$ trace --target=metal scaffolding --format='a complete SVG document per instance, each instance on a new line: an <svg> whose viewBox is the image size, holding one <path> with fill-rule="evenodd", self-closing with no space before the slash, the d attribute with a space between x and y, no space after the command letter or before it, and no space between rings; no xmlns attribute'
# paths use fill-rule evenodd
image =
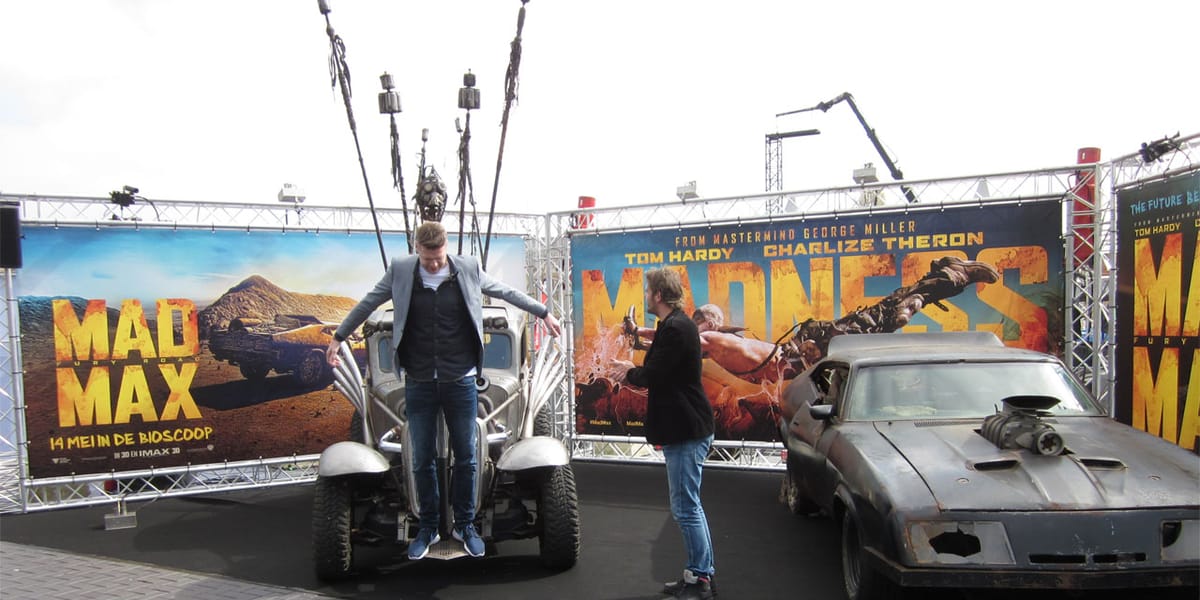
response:
<svg viewBox="0 0 1200 600"><path fill-rule="evenodd" d="M1111 414L1114 405L1113 386L1114 381L1116 280L1115 188L1200 168L1194 157L1200 134L1183 139L1180 148L1154 165L1136 163L1137 153L1110 163L1072 165L1031 171L1007 172L940 179L918 180L694 200L690 202L592 209L594 228L571 230L571 212L549 214L548 225L549 245L569 244L573 237L612 232L650 231L688 227L772 222L941 209L954 206L1058 200L1064 212L1063 244L1067 277L1063 311L1066 321L1064 358L1071 369ZM619 436L574 435L572 451L575 458L635 462L660 462L663 457L642 439ZM752 468L782 468L782 444L717 440L710 464ZM1095 196L1089 201L1081 195L1081 183L1097 181ZM566 328L575 320L570 303L562 306ZM920 203L907 203L903 187L911 191ZM883 199L882 206L863 202L862 198ZM1076 263L1077 252L1088 259ZM556 285L569 289L569 280ZM569 268L560 273L569 279Z"/></svg>
<svg viewBox="0 0 1200 600"><path fill-rule="evenodd" d="M22 389L19 310L12 269L3 269L4 302L0 309L0 512L27 512L81 505L118 504L175 496L302 483L316 480L318 455L267 457L255 460L154 469L33 479L26 470L28 440L23 430L25 401ZM22 222L28 225L68 227L273 231L330 234L375 231L371 212L367 208L179 202L156 200L121 206L110 202L109 198L15 195L0 195L0 200L19 202ZM494 216L493 232L497 235L521 236L525 241L531 281L561 280L561 276L535 275L542 264L550 264L554 254L543 251L545 217L502 213ZM380 225L384 233L404 233L402 210L376 210ZM563 400L555 401L556 414L563 415ZM560 291L557 302L560 307L565 302ZM560 416L560 428L569 422Z"/></svg>
<svg viewBox="0 0 1200 600"><path fill-rule="evenodd" d="M1177 145L1150 160L1138 152L1107 162L942 179L914 180L811 190L785 191L649 205L586 209L592 219L574 218L581 210L546 215L496 214L491 228L495 234L522 236L526 246L527 290L541 297L561 319L565 334L557 341L535 339L535 343L559 343L565 354L567 374L552 402L556 435L566 441L575 459L627 462L662 462L662 455L640 437L576 435L573 400L574 328L571 252L572 238L608 232L652 231L697 226L729 225L935 210L966 205L1051 200L1060 202L1066 224L1063 233L1066 327L1064 357L1069 367L1111 413L1113 406L1116 304L1116 195L1119 190L1200 169L1200 134L1174 140ZM19 318L12 270L3 269L4 301L0 306L0 512L26 511L307 482L316 478L316 455L281 457L231 463L32 480L26 473ZM106 198L0 195L0 200L19 201L23 223L79 227L243 229L326 233L373 231L372 215L367 208L154 201L118 207ZM782 469L781 443L716 441L709 465L754 469ZM385 232L404 232L402 210L378 210L379 224ZM907 203L902 185L916 195L918 204ZM1081 191L1087 182L1096 182L1091 199ZM586 229L572 229L573 222L594 224Z"/></svg>

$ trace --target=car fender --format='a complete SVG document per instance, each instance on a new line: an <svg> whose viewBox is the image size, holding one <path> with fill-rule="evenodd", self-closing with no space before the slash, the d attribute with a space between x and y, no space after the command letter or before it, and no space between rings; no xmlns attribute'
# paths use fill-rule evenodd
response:
<svg viewBox="0 0 1200 600"><path fill-rule="evenodd" d="M497 468L506 471L517 471L534 468L552 466L562 466L569 463L570 457L561 441L551 437L543 436L536 436L518 441L504 451L497 462Z"/></svg>
<svg viewBox="0 0 1200 600"><path fill-rule="evenodd" d="M378 451L364 444L350 441L342 441L334 444L325 449L320 456L318 474L323 477L353 474L376 474L386 472L390 467L388 460Z"/></svg>

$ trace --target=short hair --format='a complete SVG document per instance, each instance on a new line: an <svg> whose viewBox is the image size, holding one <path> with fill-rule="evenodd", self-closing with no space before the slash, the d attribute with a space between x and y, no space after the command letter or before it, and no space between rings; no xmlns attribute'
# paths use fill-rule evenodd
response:
<svg viewBox="0 0 1200 600"><path fill-rule="evenodd" d="M718 328L724 325L724 317L722 309L718 306L710 303L699 307L695 311L692 316L692 321L698 324L707 323L711 324L714 328Z"/></svg>
<svg viewBox="0 0 1200 600"><path fill-rule="evenodd" d="M645 276L650 294L659 293L663 302L672 308L680 308L683 304L682 299L683 291L681 278L678 272L663 268L657 268L646 272Z"/></svg>
<svg viewBox="0 0 1200 600"><path fill-rule="evenodd" d="M444 227L441 223L434 221L424 221L417 229L415 233L416 243L420 246L428 249L435 250L441 248L446 245L447 239L446 231Z"/></svg>

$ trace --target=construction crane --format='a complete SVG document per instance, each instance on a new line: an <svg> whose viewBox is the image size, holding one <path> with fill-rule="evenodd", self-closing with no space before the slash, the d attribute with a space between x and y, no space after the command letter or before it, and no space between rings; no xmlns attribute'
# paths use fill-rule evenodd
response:
<svg viewBox="0 0 1200 600"><path fill-rule="evenodd" d="M903 180L903 174L885 150L873 129L869 126L856 104L853 97L850 93L846 92L828 101L819 103L812 107L779 113L775 116L778 117L815 110L827 111L833 106L843 101L847 103L862 126L871 142L887 167L893 179L898 181ZM907 186L901 184L901 190L909 203L916 203L917 199L912 190Z"/></svg>

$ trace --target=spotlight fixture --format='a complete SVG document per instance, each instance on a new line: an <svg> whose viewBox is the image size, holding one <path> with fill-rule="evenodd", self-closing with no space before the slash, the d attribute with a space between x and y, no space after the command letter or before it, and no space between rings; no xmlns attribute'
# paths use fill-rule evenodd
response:
<svg viewBox="0 0 1200 600"><path fill-rule="evenodd" d="M696 181L689 181L686 185L677 187L676 194L679 199L683 202L693 199L699 198L697 191Z"/></svg>
<svg viewBox="0 0 1200 600"><path fill-rule="evenodd" d="M301 187L291 183L284 183L278 193L277 198L279 202L294 204L299 204L304 202L306 198L304 191Z"/></svg>
<svg viewBox="0 0 1200 600"><path fill-rule="evenodd" d="M110 201L115 204L123 208L131 206L134 202L139 189L132 186L126 185L119 191L114 190L110 192Z"/></svg>
<svg viewBox="0 0 1200 600"><path fill-rule="evenodd" d="M155 213L155 219L161 221L161 217L156 206L151 200L139 195L139 188L128 185L124 185L121 190L115 190L110 192L110 202L119 207L119 213L112 214L112 220L119 221L127 220L124 214L124 209L133 205L138 200L144 201L151 206ZM128 220L140 220L137 216L133 216Z"/></svg>

